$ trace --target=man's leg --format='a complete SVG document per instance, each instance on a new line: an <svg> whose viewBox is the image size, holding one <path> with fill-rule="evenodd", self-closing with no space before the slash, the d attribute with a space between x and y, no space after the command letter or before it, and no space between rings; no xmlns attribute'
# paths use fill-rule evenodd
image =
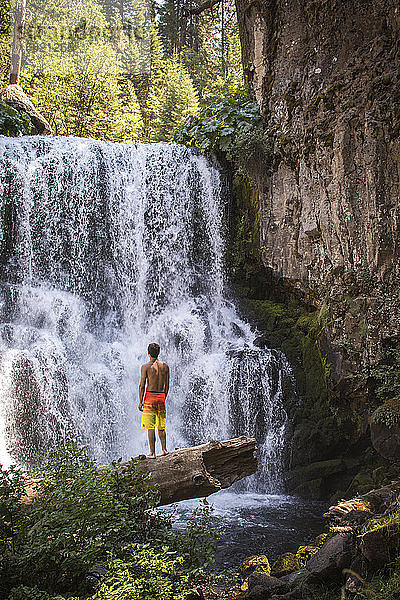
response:
<svg viewBox="0 0 400 600"><path fill-rule="evenodd" d="M148 429L148 439L149 443L150 453L147 457L148 458L156 458L155 449L155 444L156 438L154 429Z"/></svg>
<svg viewBox="0 0 400 600"><path fill-rule="evenodd" d="M159 429L158 432L159 438L161 443L163 455L165 455L169 454L166 447L166 433L165 429Z"/></svg>

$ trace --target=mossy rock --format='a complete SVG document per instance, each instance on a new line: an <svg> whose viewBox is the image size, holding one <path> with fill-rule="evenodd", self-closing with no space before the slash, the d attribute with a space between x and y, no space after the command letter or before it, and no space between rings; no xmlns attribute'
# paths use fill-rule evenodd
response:
<svg viewBox="0 0 400 600"><path fill-rule="evenodd" d="M265 573L269 575L271 571L270 565L268 559L265 555L255 555L247 558L242 562L239 568L240 574L246 579L250 574L255 573Z"/></svg>
<svg viewBox="0 0 400 600"><path fill-rule="evenodd" d="M279 556L272 566L271 571L271 575L275 577L280 577L291 573L300 569L300 565L298 560L295 554L288 552Z"/></svg>
<svg viewBox="0 0 400 600"><path fill-rule="evenodd" d="M375 484L374 482L372 472L364 470L360 472L355 476L350 485L350 489L354 493L364 493L369 491L374 488Z"/></svg>
<svg viewBox="0 0 400 600"><path fill-rule="evenodd" d="M300 567L304 567L311 557L319 551L319 549L317 546L309 545L307 546L300 546L297 551L296 553L296 557Z"/></svg>
<svg viewBox="0 0 400 600"><path fill-rule="evenodd" d="M371 423L379 423L384 425L389 429L400 423L400 395L387 401L377 409L376 409L371 418Z"/></svg>

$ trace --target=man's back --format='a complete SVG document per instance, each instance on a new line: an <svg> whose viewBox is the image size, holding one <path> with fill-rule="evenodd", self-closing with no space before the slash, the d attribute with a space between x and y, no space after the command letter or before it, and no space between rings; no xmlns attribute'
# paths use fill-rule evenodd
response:
<svg viewBox="0 0 400 600"><path fill-rule="evenodd" d="M149 362L144 365L146 370L147 380L147 390L155 392L163 392L168 393L169 373L169 368L167 364L163 362L158 359Z"/></svg>

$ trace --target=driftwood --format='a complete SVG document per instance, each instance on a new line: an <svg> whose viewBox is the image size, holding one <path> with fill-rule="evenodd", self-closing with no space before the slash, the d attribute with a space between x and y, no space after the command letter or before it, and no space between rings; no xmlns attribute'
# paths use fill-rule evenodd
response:
<svg viewBox="0 0 400 600"><path fill-rule="evenodd" d="M139 460L139 468L146 473L150 473L154 483L158 484L160 495L160 505L163 505L186 499L204 497L222 489L227 488L237 481L256 472L257 468L257 459L253 456L256 449L256 439L249 437L243 436L238 438L222 441L214 441L195 447L178 449L165 456L161 456L154 459Z"/></svg>
<svg viewBox="0 0 400 600"><path fill-rule="evenodd" d="M148 459L142 455L138 457L138 467L144 473L150 473L152 481L157 484L160 496L159 504L164 505L186 499L204 497L222 489L227 488L237 481L256 472L257 468L257 459L253 456L256 449L256 439L249 437L244 436L223 441L214 441L194 447L179 449L171 452L166 456L161 456L154 459ZM28 505L38 496L38 487L39 479L28 479L25 488L26 495L22 502ZM126 462L120 464L119 468L124 469L131 463Z"/></svg>

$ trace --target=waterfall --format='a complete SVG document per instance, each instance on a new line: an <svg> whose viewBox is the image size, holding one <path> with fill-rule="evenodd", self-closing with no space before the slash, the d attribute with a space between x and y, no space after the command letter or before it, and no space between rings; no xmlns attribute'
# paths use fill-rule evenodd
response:
<svg viewBox="0 0 400 600"><path fill-rule="evenodd" d="M22 138L0 138L1 275L0 288L0 457L6 465L9 460L31 465L49 447L72 433L78 435L100 461L132 457L146 448L145 432L140 429L140 414L137 407L140 366L147 361L147 345L154 341L161 345L160 358L170 364L171 382L167 405L168 414L167 431L169 448L242 434L255 435L259 442L261 474L251 485L270 491L279 489L286 416L283 408L284 382L291 378L290 368L282 352L258 349L254 343L257 334L240 317L226 290L224 278L224 207L219 172L203 157L177 144L115 144L86 139L26 137Z"/></svg>

